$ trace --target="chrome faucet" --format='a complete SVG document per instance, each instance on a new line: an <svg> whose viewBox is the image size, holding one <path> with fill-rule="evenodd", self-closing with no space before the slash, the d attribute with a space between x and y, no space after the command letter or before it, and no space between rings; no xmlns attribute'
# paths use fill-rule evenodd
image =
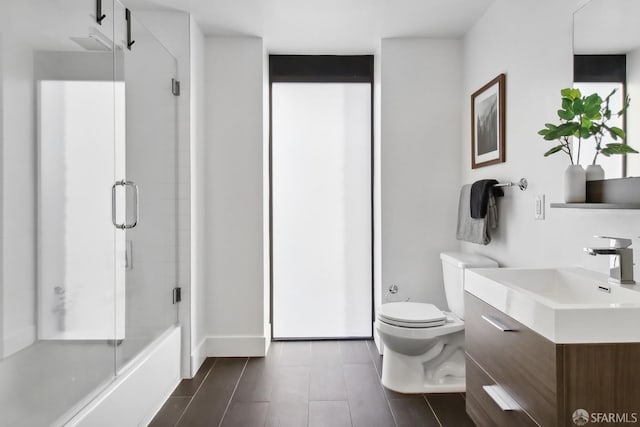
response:
<svg viewBox="0 0 640 427"><path fill-rule="evenodd" d="M633 277L633 251L630 247L632 243L632 239L602 236L593 236L600 238L610 239L610 247L600 248L584 248L584 251L593 256L600 255L611 255L615 257L612 261L610 271L609 282L619 284L635 284ZM616 266L616 260L619 261Z"/></svg>

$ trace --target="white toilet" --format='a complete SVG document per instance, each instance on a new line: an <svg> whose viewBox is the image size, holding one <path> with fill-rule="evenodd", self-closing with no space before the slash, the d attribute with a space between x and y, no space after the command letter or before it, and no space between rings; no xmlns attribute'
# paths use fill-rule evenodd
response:
<svg viewBox="0 0 640 427"><path fill-rule="evenodd" d="M375 327L384 345L384 351L382 371L382 384L389 389L402 393L418 393L461 392L465 391L464 322L464 269L469 268L495 268L499 266L495 261L480 255L449 252L441 254L445 294L451 312L444 312L431 304L412 302L395 302L382 304L376 318Z"/></svg>

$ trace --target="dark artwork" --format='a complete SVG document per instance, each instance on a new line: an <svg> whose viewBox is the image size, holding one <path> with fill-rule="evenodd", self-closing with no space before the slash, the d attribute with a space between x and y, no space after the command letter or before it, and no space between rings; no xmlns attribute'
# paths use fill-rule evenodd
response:
<svg viewBox="0 0 640 427"><path fill-rule="evenodd" d="M477 104L477 130L477 154L481 155L493 152L498 149L498 127L497 94L493 94Z"/></svg>

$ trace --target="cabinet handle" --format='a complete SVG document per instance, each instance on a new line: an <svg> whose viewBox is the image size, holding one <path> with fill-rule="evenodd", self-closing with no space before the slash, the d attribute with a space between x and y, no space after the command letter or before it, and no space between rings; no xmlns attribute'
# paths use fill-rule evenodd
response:
<svg viewBox="0 0 640 427"><path fill-rule="evenodd" d="M517 330L511 327L505 325L499 321L497 320L484 315L482 315L481 318L496 328L503 332L513 332L517 331Z"/></svg>
<svg viewBox="0 0 640 427"><path fill-rule="evenodd" d="M499 406L502 411L517 411L521 409L517 402L501 387L498 385L489 385L487 386L482 386L482 387L486 394L490 396L495 403Z"/></svg>

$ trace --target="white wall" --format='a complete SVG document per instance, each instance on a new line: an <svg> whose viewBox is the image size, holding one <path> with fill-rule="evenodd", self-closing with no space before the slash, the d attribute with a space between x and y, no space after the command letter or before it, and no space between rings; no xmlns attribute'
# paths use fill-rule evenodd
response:
<svg viewBox="0 0 640 427"><path fill-rule="evenodd" d="M208 335L207 352L209 356L223 355L246 356L252 354L264 354L265 345L264 326L264 296L263 193L263 49L262 39L250 37L215 37L206 39L205 55L206 85L206 185L205 192L207 271L206 304L207 308L206 329Z"/></svg>
<svg viewBox="0 0 640 427"><path fill-rule="evenodd" d="M271 245L270 228L270 164L269 155L270 133L270 94L269 52L263 43L263 68L262 72L263 86L263 173L263 251L264 255L263 259L263 279L264 283L263 300L263 316L265 343L265 355L268 351L271 340L271 270L270 249Z"/></svg>
<svg viewBox="0 0 640 427"><path fill-rule="evenodd" d="M381 47L379 43L376 49L374 56L373 127L373 150L372 154L373 158L373 301L374 307L378 307L382 302L383 293L382 278L382 225L381 214L382 210L381 193L381 116L382 112L381 91ZM376 342L380 342L375 328L373 328L373 334Z"/></svg>
<svg viewBox="0 0 640 427"><path fill-rule="evenodd" d="M205 102L205 38L196 21L191 16L190 21L190 76L191 84L190 103L190 122L191 206L191 296L190 300L191 312L191 374L195 375L206 355L201 350L205 339L206 313L206 287L205 272L206 268L205 209Z"/></svg>
<svg viewBox="0 0 640 427"><path fill-rule="evenodd" d="M0 245L0 284L4 276L3 270L4 258L3 254L4 250L4 228L3 224L4 212L4 186L0 184L0 242L3 242ZM5 38L0 33L0 106L3 112L5 108L4 101L4 73L3 58L4 46L3 42ZM4 120L4 114L0 112L0 176L4 177L4 128L3 124ZM5 321L3 315L0 315L0 358L4 353L4 340L5 330L4 325ZM6 298L3 286L0 286L0 309L3 313Z"/></svg>
<svg viewBox="0 0 640 427"><path fill-rule="evenodd" d="M640 250L640 241L637 236L640 229L640 217L636 211L612 211L561 209L548 209L548 203L562 201L562 174L569 160L560 153L545 159L542 154L550 147L536 132L547 122L554 120L559 103L559 90L572 84L572 12L580 2L576 0L563 1L549 0L533 2L521 0L496 0L485 14L464 37L464 89L461 100L462 126L460 174L463 184L490 177L500 180L516 180L525 176L529 182L529 189L523 193L517 189L507 189L505 197L499 201L500 225L490 245L483 247L468 243L461 244L464 250L487 254L506 266L541 266L580 265L593 270L608 272L608 257L592 257L585 254L581 248L599 242L590 236L594 234L632 237L636 249L635 260L638 265ZM472 171L470 165L470 123L469 106L471 94L501 72L506 73L506 163L487 167ZM533 219L535 194L547 194L547 219L539 222Z"/></svg>
<svg viewBox="0 0 640 427"><path fill-rule="evenodd" d="M454 235L458 195L459 173L457 167L460 156L460 113L462 54L461 42L456 40L412 39L382 39L381 88L381 196L382 258L376 261L382 263L382 297L392 283L400 288L393 300L407 300L432 303L443 309L447 308L442 283L442 272L439 253L444 250L454 250L459 247Z"/></svg>

